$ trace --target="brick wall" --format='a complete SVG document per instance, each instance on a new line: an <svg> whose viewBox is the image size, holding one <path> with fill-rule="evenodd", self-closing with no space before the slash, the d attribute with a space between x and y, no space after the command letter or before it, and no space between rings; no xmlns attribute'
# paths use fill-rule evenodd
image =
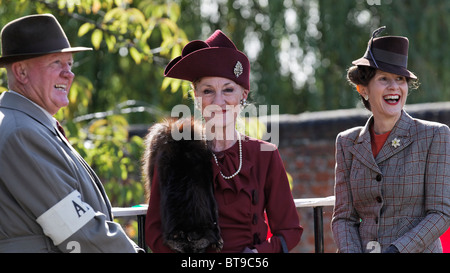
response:
<svg viewBox="0 0 450 273"><path fill-rule="evenodd" d="M350 109L344 110L304 113L297 115L281 115L276 118L272 117L271 120L279 120L278 126L279 130L279 150L285 164L286 169L292 176L294 181L293 192L294 198L306 198L325 197L333 195L335 156L335 140L338 133L352 127L365 125L370 113L364 109ZM406 110L412 117L450 124L450 103L431 103L429 104L419 104L407 106ZM300 224L305 228L300 244L291 252L314 252L313 208L302 208L298 210L300 218ZM325 207L323 216L325 252L336 252L336 247L331 232L330 223L332 212L332 207ZM268 124L268 133L277 126Z"/></svg>

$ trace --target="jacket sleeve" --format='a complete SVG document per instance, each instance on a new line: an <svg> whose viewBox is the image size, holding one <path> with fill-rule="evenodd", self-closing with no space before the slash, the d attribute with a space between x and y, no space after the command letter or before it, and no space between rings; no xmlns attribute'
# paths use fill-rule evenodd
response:
<svg viewBox="0 0 450 273"><path fill-rule="evenodd" d="M303 229L299 224L299 219L290 188L289 183L283 163L277 148L272 154L270 163L268 167L267 179L265 185L266 212L270 228L273 235L270 239L260 244L255 246L259 253L273 253L282 252L284 247L290 250L296 246L300 240L303 230Z"/></svg>
<svg viewBox="0 0 450 273"><path fill-rule="evenodd" d="M335 186L335 205L331 223L333 235L338 248L338 251L344 253L361 253L362 251L361 242L359 234L359 217L353 206L353 200L350 185L350 171L352 158L350 153L344 151L343 144L345 140L341 135L338 135L336 141L336 147Z"/></svg>
<svg viewBox="0 0 450 273"><path fill-rule="evenodd" d="M91 181L81 180L80 171L71 157L64 153L56 139L51 137L50 132L43 130L34 130L28 127L23 127L16 130L14 134L9 136L0 152L1 180L10 193L15 199L20 210L16 209L16 213L23 213L24 224L28 224L33 231L47 235L62 252L135 252L139 249L126 235L120 225L112 221L104 213L94 210L84 197L80 185L82 183L94 183Z"/></svg>
<svg viewBox="0 0 450 273"><path fill-rule="evenodd" d="M428 153L425 174L425 205L426 215L423 220L419 222L416 226L399 238L393 244L402 252L422 252L428 247L430 243L435 242L447 230L450 225L450 132L449 128L445 125L440 125L435 132Z"/></svg>
<svg viewBox="0 0 450 273"><path fill-rule="evenodd" d="M161 227L160 199L160 191L158 175L156 166L155 165L151 186L149 204L145 224L145 236L146 242L150 249L155 253L176 253L163 243L163 237Z"/></svg>

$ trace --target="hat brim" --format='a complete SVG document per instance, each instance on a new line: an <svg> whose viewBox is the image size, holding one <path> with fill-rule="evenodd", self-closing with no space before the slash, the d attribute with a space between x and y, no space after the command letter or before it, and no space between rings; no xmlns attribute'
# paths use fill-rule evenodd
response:
<svg viewBox="0 0 450 273"><path fill-rule="evenodd" d="M235 75L233 69L238 61L243 65L243 71L249 71L250 65L248 60L244 53L231 48L219 47L212 47L197 50L181 58L179 57L174 59L168 64L163 76L186 80L193 82L203 77L221 77L230 79L247 89L249 89L248 82L248 72L238 76Z"/></svg>
<svg viewBox="0 0 450 273"><path fill-rule="evenodd" d="M361 58L356 60L352 62L353 65L362 66L366 66L375 68L380 70L386 72L402 76L413 79L417 79L416 75L410 71L402 67L397 66L379 61L377 61L378 67L378 69L377 67L373 61L364 57Z"/></svg>
<svg viewBox="0 0 450 273"><path fill-rule="evenodd" d="M94 50L92 48L84 47L69 47L71 48L67 48L50 51L25 54L14 54L0 57L0 67L3 67L8 64L11 63L24 60L33 58L54 53L75 53L85 51L90 51Z"/></svg>

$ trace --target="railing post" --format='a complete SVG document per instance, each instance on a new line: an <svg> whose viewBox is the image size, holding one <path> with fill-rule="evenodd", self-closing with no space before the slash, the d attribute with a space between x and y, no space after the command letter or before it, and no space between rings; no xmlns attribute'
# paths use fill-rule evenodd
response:
<svg viewBox="0 0 450 273"><path fill-rule="evenodd" d="M315 253L324 253L324 249L323 228L323 206L313 207L314 213L314 227L315 247Z"/></svg>
<svg viewBox="0 0 450 273"><path fill-rule="evenodd" d="M137 215L138 233L138 246L147 251L145 239L145 222L146 216L145 214L143 215Z"/></svg>

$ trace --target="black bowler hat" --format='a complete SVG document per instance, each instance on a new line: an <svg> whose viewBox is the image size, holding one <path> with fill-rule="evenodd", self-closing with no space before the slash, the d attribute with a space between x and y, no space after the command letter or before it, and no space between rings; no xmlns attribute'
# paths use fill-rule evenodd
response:
<svg viewBox="0 0 450 273"><path fill-rule="evenodd" d="M397 36L392 36L376 37L379 33L385 29L385 27L380 27L372 33L372 38L369 40L367 49L363 57L352 62L352 64L359 66L369 66L387 72L407 77L407 78L418 79L415 75L407 69L409 40L405 37Z"/></svg>
<svg viewBox="0 0 450 273"><path fill-rule="evenodd" d="M77 52L91 50L93 48L81 47L71 47L69 42L62 28L56 18L50 14L40 14L36 15L32 15L19 18L10 22L4 26L1 32L2 55L0 58L0 68L9 63L40 56L46 54L62 52Z"/></svg>

